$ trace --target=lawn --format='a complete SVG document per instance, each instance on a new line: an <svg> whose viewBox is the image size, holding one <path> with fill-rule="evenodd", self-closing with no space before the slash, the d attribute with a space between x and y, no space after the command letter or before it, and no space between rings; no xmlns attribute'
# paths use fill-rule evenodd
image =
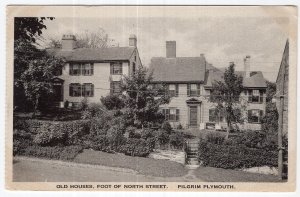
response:
<svg viewBox="0 0 300 197"><path fill-rule="evenodd" d="M195 170L194 174L195 174L197 178L199 178L204 181L211 182L277 182L279 181L277 177L278 176L271 175L267 175L254 173L250 173L236 170L222 169L223 168L204 167L200 166L199 168Z"/></svg>
<svg viewBox="0 0 300 197"><path fill-rule="evenodd" d="M144 175L148 175L158 177L178 177L183 176L187 173L187 169L185 169L183 165L175 162L164 160L157 160L149 158L127 156L122 154L115 154L107 153L99 151L87 150L87 149L75 157L74 162L89 164L100 165L112 167L127 168L134 170Z"/></svg>

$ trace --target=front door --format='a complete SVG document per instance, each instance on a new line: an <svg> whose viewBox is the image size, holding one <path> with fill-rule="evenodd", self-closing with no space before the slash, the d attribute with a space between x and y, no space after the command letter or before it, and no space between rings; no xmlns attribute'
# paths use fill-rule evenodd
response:
<svg viewBox="0 0 300 197"><path fill-rule="evenodd" d="M62 85L55 84L53 87L54 91L54 95L53 99L54 97L54 102L58 102L63 101L62 86Z"/></svg>
<svg viewBox="0 0 300 197"><path fill-rule="evenodd" d="M197 106L190 106L190 126L193 127L197 127L198 123L198 113Z"/></svg>

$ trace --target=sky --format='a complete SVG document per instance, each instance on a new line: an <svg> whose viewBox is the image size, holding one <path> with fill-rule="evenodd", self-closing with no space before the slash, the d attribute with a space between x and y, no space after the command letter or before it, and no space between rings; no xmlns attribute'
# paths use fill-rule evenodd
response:
<svg viewBox="0 0 300 197"><path fill-rule="evenodd" d="M284 48L288 35L287 27L289 23L288 18L248 17L211 17L201 18L197 17L193 18L165 17L144 17L135 18L115 17L113 18L58 18L44 22L47 27L43 32L44 44L50 38L61 39L63 34L79 34L85 31L96 32L100 29L104 29L110 39L113 39L115 44L121 46L128 46L128 39L130 34L134 34L137 36L139 53L143 64L148 67L152 57L165 57L165 42L169 40L176 40L177 57L191 57L200 56L201 53L205 54L207 62L218 68L228 67L230 61L236 63L236 70L243 70L243 60L246 55L250 55L251 71L262 71L266 79L272 81L276 80Z"/></svg>

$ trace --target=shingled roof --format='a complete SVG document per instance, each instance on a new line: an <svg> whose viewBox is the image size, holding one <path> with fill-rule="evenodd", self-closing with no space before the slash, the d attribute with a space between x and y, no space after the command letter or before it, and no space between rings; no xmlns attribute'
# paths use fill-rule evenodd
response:
<svg viewBox="0 0 300 197"><path fill-rule="evenodd" d="M53 54L57 56L65 57L67 61L74 61L78 62L83 61L91 61L98 62L96 61L102 62L100 61L115 60L129 60L133 53L135 49L135 47L112 47L108 48L79 48L69 51L64 50L60 49L47 49L48 53Z"/></svg>
<svg viewBox="0 0 300 197"><path fill-rule="evenodd" d="M243 86L247 88L265 88L267 87L265 77L264 79L263 75L261 71L253 71L250 73L250 77L244 77L245 72L243 71L235 71L237 75L242 76L243 78ZM209 69L207 73L207 79L205 83L205 87L207 88L211 87L213 82L216 81L221 81L225 80L223 78L224 72L222 69L218 69L214 67L213 67Z"/></svg>
<svg viewBox="0 0 300 197"><path fill-rule="evenodd" d="M175 82L173 83L180 82L204 82L205 78L206 65L206 61L204 57L179 57L173 58L157 57L153 57L151 60L150 67L150 71L153 71L153 80L154 82L158 82L162 81L165 82Z"/></svg>

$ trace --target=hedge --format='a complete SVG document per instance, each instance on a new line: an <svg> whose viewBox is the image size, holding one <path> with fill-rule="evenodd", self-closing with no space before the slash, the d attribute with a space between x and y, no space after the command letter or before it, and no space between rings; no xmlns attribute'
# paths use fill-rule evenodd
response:
<svg viewBox="0 0 300 197"><path fill-rule="evenodd" d="M208 142L200 141L199 148L199 153L198 160L202 165L207 166L228 169L245 168L265 166L276 167L277 165L277 151L272 151L263 149L253 148L249 148L244 145L235 145L235 146L223 144L215 144Z"/></svg>
<svg viewBox="0 0 300 197"><path fill-rule="evenodd" d="M80 146L71 146L61 147L57 146L51 147L44 147L36 145L33 145L26 147L24 151L21 155L27 156L31 156L50 159L71 160L73 159L84 149Z"/></svg>

